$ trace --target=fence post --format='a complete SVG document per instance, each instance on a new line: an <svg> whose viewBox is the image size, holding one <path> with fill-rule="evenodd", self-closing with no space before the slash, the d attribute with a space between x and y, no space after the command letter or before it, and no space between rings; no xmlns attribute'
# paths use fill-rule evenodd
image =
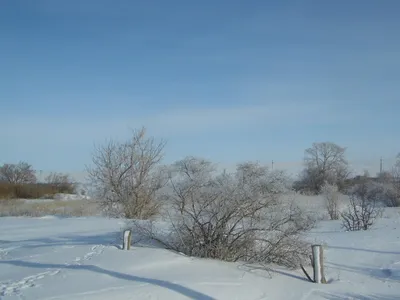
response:
<svg viewBox="0 0 400 300"><path fill-rule="evenodd" d="M131 230L125 230L123 236L123 250L129 250L131 246Z"/></svg>
<svg viewBox="0 0 400 300"><path fill-rule="evenodd" d="M313 259L312 260L313 264L314 276L314 282L317 283L326 283L325 275L324 275L323 254L323 247L320 245L312 245L312 255Z"/></svg>

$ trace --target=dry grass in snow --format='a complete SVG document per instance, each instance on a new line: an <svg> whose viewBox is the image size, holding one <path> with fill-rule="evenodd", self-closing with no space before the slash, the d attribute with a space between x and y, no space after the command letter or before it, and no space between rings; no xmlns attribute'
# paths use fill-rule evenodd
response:
<svg viewBox="0 0 400 300"><path fill-rule="evenodd" d="M49 215L72 216L92 216L101 214L98 205L94 201L86 200L77 201L75 200L59 201L42 199L38 200L16 200L13 199L9 200L0 200L0 216L16 216L39 217Z"/></svg>

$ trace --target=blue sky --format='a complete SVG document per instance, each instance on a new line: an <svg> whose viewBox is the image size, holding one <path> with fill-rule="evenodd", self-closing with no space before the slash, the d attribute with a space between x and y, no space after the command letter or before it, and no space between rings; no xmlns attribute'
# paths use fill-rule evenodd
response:
<svg viewBox="0 0 400 300"><path fill-rule="evenodd" d="M166 163L190 155L201 156L227 166L243 160L275 161L276 165L291 171L299 168L305 149L314 142L331 141L348 148L348 157L356 170L368 169L377 172L381 155L388 166L400 150L399 130L400 126L400 1L345 0L333 1L240 1L236 0L204 1L173 0L169 1L41 0L32 1L4 0L0 3L0 93L1 108L0 127L0 162L29 161L36 169L80 173L89 162L93 144L112 138L123 139L129 135L129 128L146 126L150 135L167 139Z"/></svg>

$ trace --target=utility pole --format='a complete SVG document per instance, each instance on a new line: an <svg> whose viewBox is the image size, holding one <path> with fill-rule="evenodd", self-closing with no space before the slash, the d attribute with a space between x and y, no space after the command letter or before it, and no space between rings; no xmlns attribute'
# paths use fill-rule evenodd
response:
<svg viewBox="0 0 400 300"><path fill-rule="evenodd" d="M274 161L272 159L272 171L274 167Z"/></svg>
<svg viewBox="0 0 400 300"><path fill-rule="evenodd" d="M382 174L383 170L383 160L381 156L380 161L380 174Z"/></svg>

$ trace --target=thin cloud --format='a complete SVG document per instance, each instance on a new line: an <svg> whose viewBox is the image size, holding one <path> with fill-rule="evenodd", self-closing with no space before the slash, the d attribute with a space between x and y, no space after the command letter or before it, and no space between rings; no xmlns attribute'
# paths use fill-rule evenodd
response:
<svg viewBox="0 0 400 300"><path fill-rule="evenodd" d="M345 115L335 116L330 113L328 107L316 104L298 104L294 102L280 104L276 103L265 105L250 105L227 108L194 108L171 110L148 115L126 117L108 117L104 115L100 117L90 117L90 111L87 118L77 117L47 117L7 116L0 121L2 128L9 128L13 130L1 131L0 136L6 140L20 140L25 139L36 144L46 141L61 142L68 140L70 144L81 140L90 141L112 137L122 137L129 133L129 128L135 128L143 126L147 127L152 134L170 136L219 132L227 132L241 128L248 128L264 126L291 126L332 124L342 122Z"/></svg>

